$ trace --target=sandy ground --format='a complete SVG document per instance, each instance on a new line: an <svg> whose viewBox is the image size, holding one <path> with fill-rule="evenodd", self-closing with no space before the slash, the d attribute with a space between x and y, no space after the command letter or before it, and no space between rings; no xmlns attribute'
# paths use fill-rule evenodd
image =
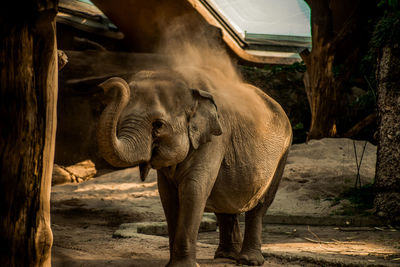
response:
<svg viewBox="0 0 400 267"><path fill-rule="evenodd" d="M112 236L122 223L143 222L158 222L165 221L157 190L156 175L153 170L145 182L140 181L137 167L108 173L81 183L71 183L53 186L52 191L51 212L54 241L52 253L53 266L164 266L168 261L169 254L167 237L135 233L128 238L116 238ZM264 224L262 249L266 259L265 266L400 266L400 232L386 225L362 227L350 225L346 227L315 225L291 225L279 224ZM293 146L290 152L283 179L274 202L267 213L271 216L287 217L300 216L322 217L324 222L329 222L330 217L338 214L349 204L347 200L332 202L340 193L354 185L356 170L355 156L352 141L347 139L325 139ZM213 256L218 242L218 231L213 231L199 234L197 259L201 266L236 266L232 260L214 260ZM372 183L374 175L376 147L367 143L360 171L362 184ZM359 161L365 142L356 142Z"/></svg>

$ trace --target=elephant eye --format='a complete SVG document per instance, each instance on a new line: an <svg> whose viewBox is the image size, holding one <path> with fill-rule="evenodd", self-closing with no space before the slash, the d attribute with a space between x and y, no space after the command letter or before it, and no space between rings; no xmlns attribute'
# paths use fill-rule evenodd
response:
<svg viewBox="0 0 400 267"><path fill-rule="evenodd" d="M158 121L153 122L153 123L152 125L154 130L160 129L164 124L162 121L156 120Z"/></svg>

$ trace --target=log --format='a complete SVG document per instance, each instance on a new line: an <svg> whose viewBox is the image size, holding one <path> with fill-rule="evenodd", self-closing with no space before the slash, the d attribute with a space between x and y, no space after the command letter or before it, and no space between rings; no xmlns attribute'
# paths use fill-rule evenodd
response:
<svg viewBox="0 0 400 267"><path fill-rule="evenodd" d="M377 116L375 112L369 115L355 125L343 135L343 137L348 138L352 137L356 135L363 129L372 123L376 121Z"/></svg>

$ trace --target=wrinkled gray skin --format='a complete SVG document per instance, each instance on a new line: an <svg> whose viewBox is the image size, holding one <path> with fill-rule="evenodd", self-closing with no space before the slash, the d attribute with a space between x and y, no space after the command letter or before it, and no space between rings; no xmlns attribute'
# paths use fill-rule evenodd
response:
<svg viewBox="0 0 400 267"><path fill-rule="evenodd" d="M196 266L196 243L199 226L204 210L214 212L217 217L220 229L220 243L214 257L232 258L243 264L250 265L262 265L264 261L261 250L262 217L273 200L282 175L288 151L292 138L291 127L287 117L281 107L272 99L257 88L250 85L234 82L227 82L221 85L210 76L199 74L190 82L175 71L139 72L129 84L119 78L112 78L99 85L107 91L112 91L115 95L114 100L108 104L101 117L98 130L99 148L104 158L111 164L118 167L139 166L143 181L151 167L157 170L159 191L168 226L170 245L170 260L167 266ZM238 215L245 211L245 229L243 239L239 229Z"/></svg>

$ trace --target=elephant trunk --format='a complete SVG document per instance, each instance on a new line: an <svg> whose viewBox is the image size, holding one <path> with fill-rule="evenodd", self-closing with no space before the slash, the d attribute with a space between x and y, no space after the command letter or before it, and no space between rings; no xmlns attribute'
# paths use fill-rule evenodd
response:
<svg viewBox="0 0 400 267"><path fill-rule="evenodd" d="M124 167L135 166L144 162L148 162L151 157L151 140L148 140L152 135L141 132L145 126L144 123L133 122L129 120L122 122L117 136L117 126L121 113L128 104L130 97L130 89L126 81L120 78L115 77L107 80L98 86L103 88L106 93L111 90L118 90L115 97L107 106L101 115L97 131L98 144L100 152L104 159L110 164L116 167Z"/></svg>

